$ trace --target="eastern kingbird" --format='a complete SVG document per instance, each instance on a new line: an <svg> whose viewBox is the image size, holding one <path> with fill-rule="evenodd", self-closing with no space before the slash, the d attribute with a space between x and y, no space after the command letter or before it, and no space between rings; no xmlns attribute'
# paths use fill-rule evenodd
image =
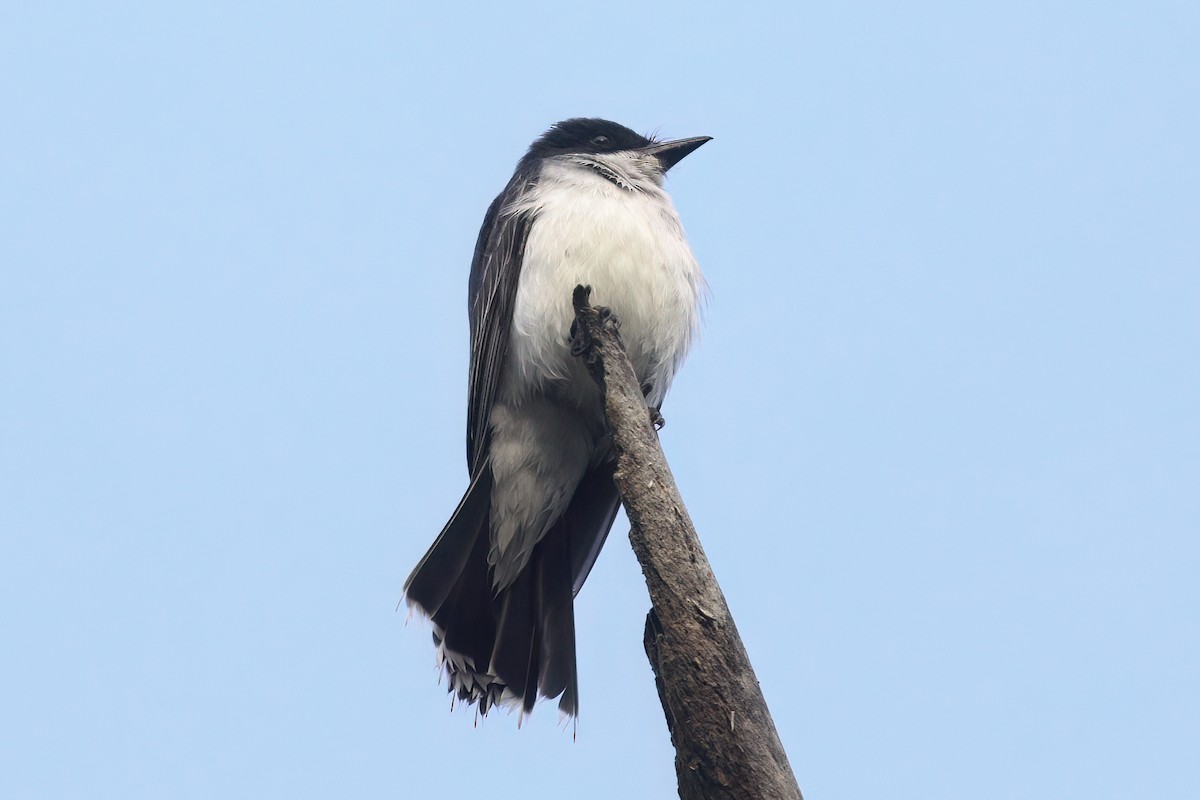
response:
<svg viewBox="0 0 1200 800"><path fill-rule="evenodd" d="M711 137L656 142L610 120L577 118L557 123L531 145L505 189L488 208L476 245L469 282L470 357L467 446L470 486L455 512L404 585L408 604L432 620L434 642L451 691L484 714L496 703L531 710L538 696L560 697L559 710L573 716L578 710L573 601L598 556L621 501L613 479L615 465L598 389L580 359L571 355L572 293L576 285L591 285L593 303L611 308L619 316L621 336L651 409L658 410L696 330L704 282L662 178L665 172Z"/></svg>

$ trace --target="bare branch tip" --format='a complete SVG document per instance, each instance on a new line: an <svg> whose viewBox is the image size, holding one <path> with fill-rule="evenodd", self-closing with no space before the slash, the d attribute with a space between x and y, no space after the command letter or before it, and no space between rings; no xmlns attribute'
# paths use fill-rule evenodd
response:
<svg viewBox="0 0 1200 800"><path fill-rule="evenodd" d="M577 314L590 305L590 295L593 288L589 285L584 285L580 284L575 287L573 291L572 300L574 310Z"/></svg>

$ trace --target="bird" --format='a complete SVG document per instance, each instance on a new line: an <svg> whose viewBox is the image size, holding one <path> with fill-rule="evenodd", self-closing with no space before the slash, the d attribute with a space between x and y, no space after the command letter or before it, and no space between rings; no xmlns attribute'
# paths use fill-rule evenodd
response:
<svg viewBox="0 0 1200 800"><path fill-rule="evenodd" d="M554 124L529 147L508 183L488 208L474 250L468 289L470 352L466 448L470 483L456 510L403 585L409 609L431 620L438 664L454 701L474 705L480 715L498 706L529 714L540 697L559 700L560 715L577 719L579 706L573 602L592 568L616 516L621 500L614 480L615 458L606 429L600 392L581 360L571 354L572 291L578 284L592 287L591 301L611 309L620 321L620 335L654 417L696 334L707 286L663 180L668 170L712 138L704 135L661 142L603 118L573 118Z"/></svg>

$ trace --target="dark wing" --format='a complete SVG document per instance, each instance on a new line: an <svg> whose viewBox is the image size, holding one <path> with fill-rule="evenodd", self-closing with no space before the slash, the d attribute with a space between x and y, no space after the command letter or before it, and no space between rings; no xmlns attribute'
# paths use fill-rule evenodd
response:
<svg viewBox="0 0 1200 800"><path fill-rule="evenodd" d="M534 217L533 211L510 212L509 208L535 185L536 175L523 166L488 209L476 246L469 283L470 361L467 436L467 457L470 474L475 475L486 460L490 436L489 418L507 353L517 289L527 239Z"/></svg>

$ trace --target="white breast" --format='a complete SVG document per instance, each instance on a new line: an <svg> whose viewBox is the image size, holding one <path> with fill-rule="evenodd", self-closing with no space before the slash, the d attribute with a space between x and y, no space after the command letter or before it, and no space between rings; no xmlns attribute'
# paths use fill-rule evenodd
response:
<svg viewBox="0 0 1200 800"><path fill-rule="evenodd" d="M550 161L544 166L537 186L517 210L532 210L536 215L527 241L514 312L509 366L521 374L509 376L528 389L543 381L575 381L582 377L578 360L570 355L567 338L574 316L571 304L572 289L579 284L592 286L592 304L611 307L620 318L621 335L640 380L653 385L649 403L660 404L674 374L687 351L698 322L699 304L704 290L703 277L685 239L683 228L668 195L655 182L641 181L635 189L621 188L590 169L572 163Z"/></svg>

